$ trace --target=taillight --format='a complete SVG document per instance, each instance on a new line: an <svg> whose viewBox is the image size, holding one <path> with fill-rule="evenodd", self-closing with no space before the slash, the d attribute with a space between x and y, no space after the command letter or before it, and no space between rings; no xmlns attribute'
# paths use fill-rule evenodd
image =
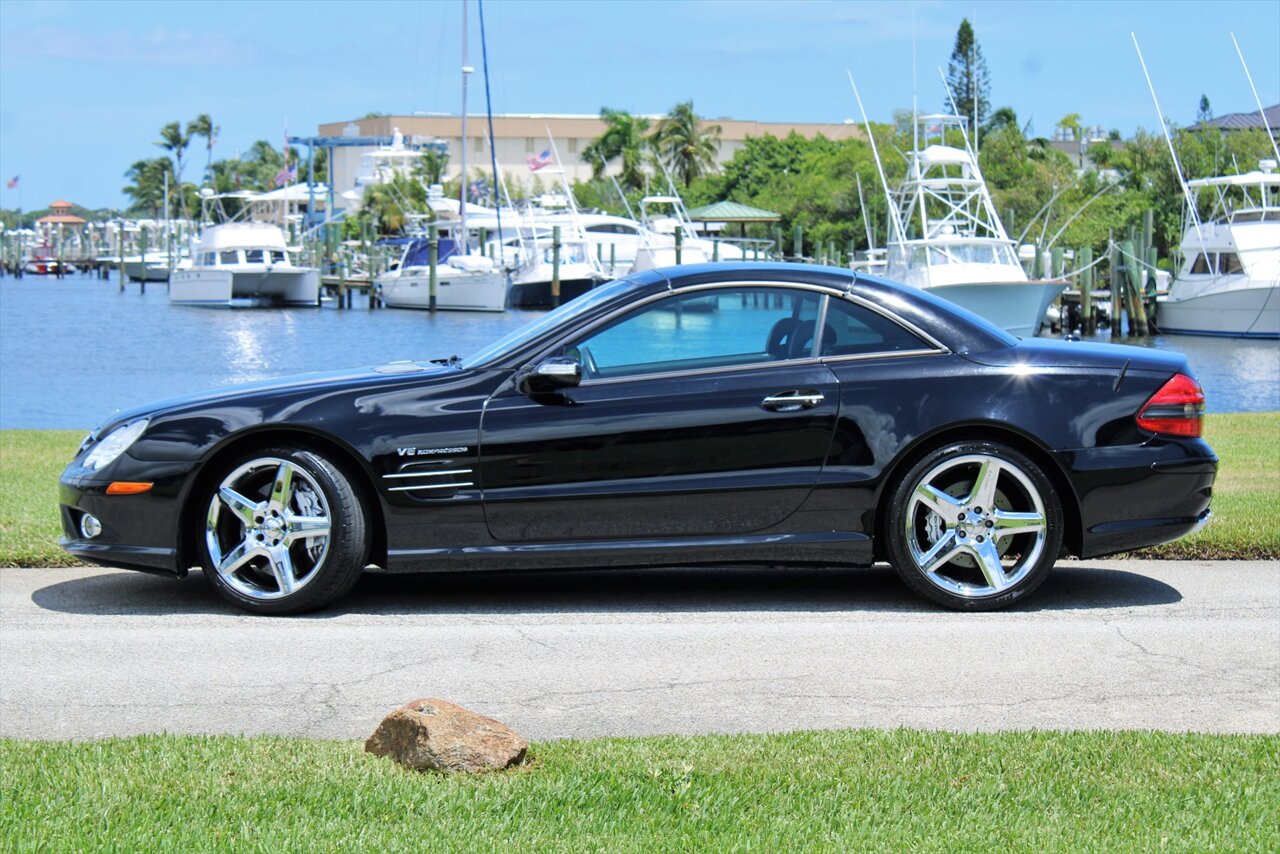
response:
<svg viewBox="0 0 1280 854"><path fill-rule="evenodd" d="M1203 391L1197 382L1184 374L1175 374L1144 404L1137 414L1136 421L1139 427L1155 433L1188 437L1200 437L1205 403Z"/></svg>

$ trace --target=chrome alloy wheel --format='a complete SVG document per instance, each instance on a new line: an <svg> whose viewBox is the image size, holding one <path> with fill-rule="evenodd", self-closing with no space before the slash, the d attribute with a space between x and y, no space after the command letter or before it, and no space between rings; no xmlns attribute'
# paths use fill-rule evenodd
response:
<svg viewBox="0 0 1280 854"><path fill-rule="evenodd" d="M264 457L248 461L228 474L212 497L207 511L205 541L213 567L226 586L254 600L280 599L296 593L315 577L328 554L332 520L324 493L309 473L293 462L276 457Z"/></svg>
<svg viewBox="0 0 1280 854"><path fill-rule="evenodd" d="M905 538L911 557L925 579L942 590L965 599L996 595L1021 582L1037 565L1049 535L1044 503L1031 478L1012 462L989 454L969 454L945 459L925 473L914 485L905 514Z"/></svg>

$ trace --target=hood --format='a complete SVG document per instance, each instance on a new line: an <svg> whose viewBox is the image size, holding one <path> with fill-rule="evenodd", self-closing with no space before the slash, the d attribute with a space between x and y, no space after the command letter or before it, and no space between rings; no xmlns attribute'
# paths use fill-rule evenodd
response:
<svg viewBox="0 0 1280 854"><path fill-rule="evenodd" d="M1191 375L1185 356L1179 353L1136 346L1051 339L1032 338L1020 340L1015 346L982 352L965 354L965 358L980 364L996 367L1010 367L1022 365L1039 368L1070 368L1085 367L1122 369L1127 363L1130 370L1147 370L1172 373L1182 372Z"/></svg>
<svg viewBox="0 0 1280 854"><path fill-rule="evenodd" d="M96 436L118 425L144 417L153 417L267 394L278 397L293 392L307 392L320 388L335 390L341 388L372 384L391 384L411 378L420 381L434 377L455 376L458 372L457 367L425 361L406 361L377 366L354 368L321 372L310 372L226 386L220 388L171 397L115 413L90 434Z"/></svg>

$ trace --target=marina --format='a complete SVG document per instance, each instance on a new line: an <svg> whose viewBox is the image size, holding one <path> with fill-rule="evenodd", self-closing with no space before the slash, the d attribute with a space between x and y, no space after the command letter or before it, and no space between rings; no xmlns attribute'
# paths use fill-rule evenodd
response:
<svg viewBox="0 0 1280 854"><path fill-rule="evenodd" d="M113 411L184 393L297 373L468 354L543 315L543 310L511 308L503 312L367 311L364 294L355 296L354 311L338 311L330 301L319 308L269 308L226 311L171 304L163 285L118 287L117 281L75 274L59 279L30 277L0 279L0 429L90 429ZM1280 342L1188 336L1158 336L1123 341L1185 352L1207 393L1209 412L1280 411Z"/></svg>

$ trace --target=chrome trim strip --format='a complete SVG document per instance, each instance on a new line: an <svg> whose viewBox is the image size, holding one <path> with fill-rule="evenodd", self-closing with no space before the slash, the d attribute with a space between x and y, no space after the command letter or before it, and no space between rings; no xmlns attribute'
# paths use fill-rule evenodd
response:
<svg viewBox="0 0 1280 854"><path fill-rule="evenodd" d="M835 356L824 357L822 361L828 363L832 362L841 363L845 362L879 360L900 357L909 357L931 355L946 355L949 351L945 350L924 349L920 350L911 350Z"/></svg>
<svg viewBox="0 0 1280 854"><path fill-rule="evenodd" d="M694 369L645 374L638 374L619 377L584 380L579 386L584 387L598 386L642 380L679 378L683 376L703 376L750 370L761 370L767 368L788 368L800 366L820 366L824 360L815 358L800 359L763 362L753 362L741 365L722 366L718 368Z"/></svg>
<svg viewBox="0 0 1280 854"><path fill-rule="evenodd" d="M653 294L638 302L628 304L615 309L607 315L584 327L578 329L566 338L559 339L555 345L538 353L526 364L534 364L549 356L569 342L579 340L606 325L618 317L656 301L678 295L706 290L722 289L734 287L756 287L786 289L800 289L816 292L820 294L841 296L848 295L848 291L831 287L800 283L773 281L756 281L747 279L728 282L715 282L675 289L671 288L669 279L667 290Z"/></svg>
<svg viewBox="0 0 1280 854"><path fill-rule="evenodd" d="M946 353L951 351L946 346L914 324L886 310L874 302L847 292L843 297L903 327L942 352Z"/></svg>
<svg viewBox="0 0 1280 854"><path fill-rule="evenodd" d="M474 486L473 482L464 482L460 483L441 484L425 485L413 485L387 488L387 492L404 492L431 489L461 489L459 488Z"/></svg>
<svg viewBox="0 0 1280 854"><path fill-rule="evenodd" d="M437 471L401 471L396 474L384 475L384 478L439 478L440 475L467 475L472 473L470 469L444 469Z"/></svg>
<svg viewBox="0 0 1280 854"><path fill-rule="evenodd" d="M641 302L616 310L605 318L570 340L579 340L619 316L660 299L691 292L739 287L765 287L806 290L848 300L875 313L904 328L935 349L893 351L825 357L815 356L799 359L790 359L725 366L718 368L696 369L629 375L624 377L584 379L580 384L581 388L657 378L678 378L683 376L706 375L779 366L802 366L832 362L861 361L923 355L943 355L951 353L950 349L919 327L865 298L830 287L801 283L741 281L697 285L652 295ZM827 304L824 300L819 307L820 316L825 324Z"/></svg>

